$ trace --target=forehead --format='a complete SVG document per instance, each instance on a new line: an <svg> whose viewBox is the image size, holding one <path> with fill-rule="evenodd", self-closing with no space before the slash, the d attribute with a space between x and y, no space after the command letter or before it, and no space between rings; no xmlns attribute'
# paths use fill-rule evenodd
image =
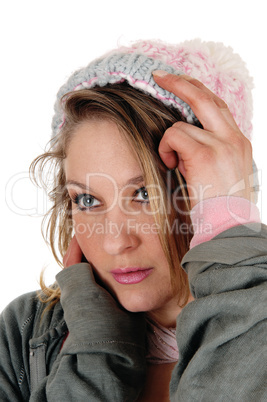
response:
<svg viewBox="0 0 267 402"><path fill-rule="evenodd" d="M67 180L85 180L88 174L97 173L111 176L117 183L122 185L132 177L143 174L133 148L127 142L124 136L118 128L116 124L112 122L104 120L93 120L84 123L77 128L69 145L66 159L65 160L65 171Z"/></svg>

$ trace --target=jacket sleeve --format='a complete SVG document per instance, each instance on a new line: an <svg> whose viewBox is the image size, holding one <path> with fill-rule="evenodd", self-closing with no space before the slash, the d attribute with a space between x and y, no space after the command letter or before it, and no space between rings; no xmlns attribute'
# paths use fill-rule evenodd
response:
<svg viewBox="0 0 267 402"><path fill-rule="evenodd" d="M267 273L267 229L264 225L256 224L249 225L235 227L226 231L209 241L193 248L185 256L182 262L184 268L188 273L191 290L195 300L184 308L177 321L177 340L180 356L178 365L174 369L170 386L171 400L181 402L196 401L200 402L219 401L231 401L240 402L267 401L266 376L266 338L267 328L266 323L267 289L266 285Z"/></svg>
<svg viewBox="0 0 267 402"><path fill-rule="evenodd" d="M86 263L82 263L66 268L57 275L57 281L61 289L61 302L64 312L64 317L68 327L69 334L48 376L41 382L36 390L31 395L30 401L87 401L135 401L143 386L143 382L145 375L145 322L143 314L130 313L123 310L107 291L96 284L90 265Z"/></svg>
<svg viewBox="0 0 267 402"><path fill-rule="evenodd" d="M24 400L29 400L30 393L29 386L29 375L28 354L29 350L27 346L29 341L29 336L32 332L33 323L38 304L38 300L35 291L19 297L10 303L3 311L0 316L0 402L18 402Z"/></svg>

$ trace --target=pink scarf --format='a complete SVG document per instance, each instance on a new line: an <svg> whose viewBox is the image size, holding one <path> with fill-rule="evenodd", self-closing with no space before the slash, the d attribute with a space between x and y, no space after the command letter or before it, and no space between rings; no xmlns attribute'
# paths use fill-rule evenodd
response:
<svg viewBox="0 0 267 402"><path fill-rule="evenodd" d="M179 354L176 339L176 328L166 328L157 323L147 316L146 318L147 326L147 343L148 349L146 359L148 363L157 364L170 363L177 362L179 358Z"/></svg>

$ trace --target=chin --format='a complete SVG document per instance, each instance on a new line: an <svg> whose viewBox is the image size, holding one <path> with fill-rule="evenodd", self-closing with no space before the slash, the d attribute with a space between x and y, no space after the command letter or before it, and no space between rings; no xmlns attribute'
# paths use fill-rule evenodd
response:
<svg viewBox="0 0 267 402"><path fill-rule="evenodd" d="M136 313L139 312L144 312L153 310L160 307L159 305L159 301L153 300L153 297L147 292L144 294L137 292L126 292L126 295L120 296L122 295L117 295L117 298L119 302L127 311Z"/></svg>

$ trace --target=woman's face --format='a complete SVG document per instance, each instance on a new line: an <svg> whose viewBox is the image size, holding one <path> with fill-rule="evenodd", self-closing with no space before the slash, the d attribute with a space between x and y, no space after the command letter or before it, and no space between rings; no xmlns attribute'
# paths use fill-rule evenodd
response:
<svg viewBox="0 0 267 402"><path fill-rule="evenodd" d="M157 228L150 210L149 202L141 169L134 153L114 123L100 120L94 120L84 123L76 129L69 147L65 163L65 168L68 192L72 200L72 210L75 233L79 244L86 258L92 265L94 270L103 283L118 300L124 308L132 312L143 311L159 311L167 306L173 305L177 310L177 297L174 293L171 285L169 267L160 243Z"/></svg>

